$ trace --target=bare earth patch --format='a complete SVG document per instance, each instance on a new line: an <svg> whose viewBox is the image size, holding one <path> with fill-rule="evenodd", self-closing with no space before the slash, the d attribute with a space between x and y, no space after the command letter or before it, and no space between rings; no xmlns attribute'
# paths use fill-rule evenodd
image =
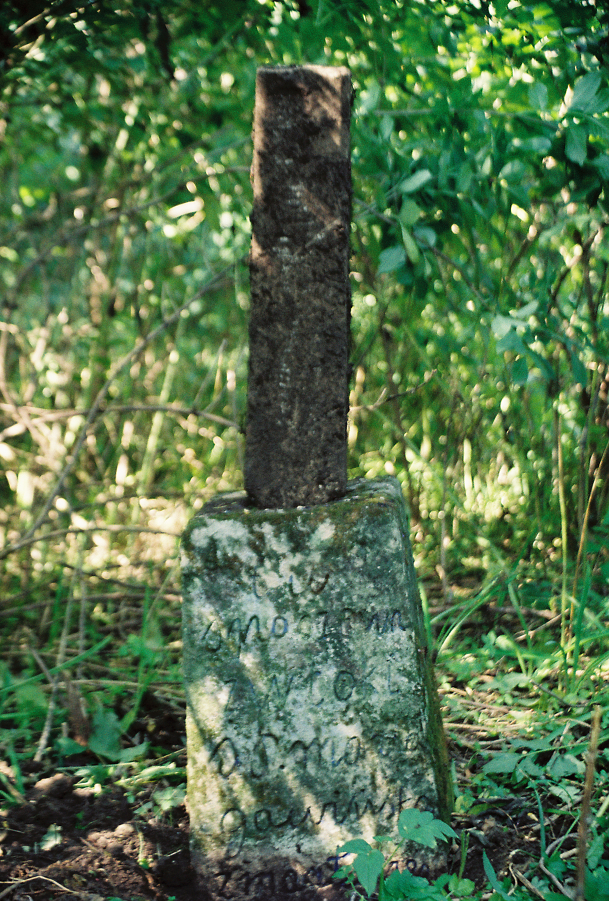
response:
<svg viewBox="0 0 609 901"><path fill-rule="evenodd" d="M86 901L199 901L188 850L188 817L184 807L174 808L169 816L142 815L140 811L149 809L153 788L149 787L129 799L125 791L115 786L98 793L77 787L74 777L59 773L35 779L23 804L4 810L0 827L0 899L9 898L13 901L64 901L79 899ZM527 862L538 853L536 824L516 798L478 816L458 818L457 829L470 831L465 874L479 885L484 883L482 851L486 852L498 874L526 870ZM460 852L457 848L449 866L453 872L460 868Z"/></svg>

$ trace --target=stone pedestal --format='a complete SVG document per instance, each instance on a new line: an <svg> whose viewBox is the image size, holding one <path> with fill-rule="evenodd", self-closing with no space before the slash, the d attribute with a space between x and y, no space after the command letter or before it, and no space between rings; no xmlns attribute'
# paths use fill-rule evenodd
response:
<svg viewBox="0 0 609 901"><path fill-rule="evenodd" d="M220 496L189 523L183 540L184 646L188 750L188 794L193 862L208 897L236 900L259 898L319 899L343 896L331 876L337 865L337 847L351 838L394 832L400 810L416 805L446 818L451 798L447 756L413 566L404 501L396 479L349 482L346 496L329 504L285 510L248 509L241 494Z"/></svg>

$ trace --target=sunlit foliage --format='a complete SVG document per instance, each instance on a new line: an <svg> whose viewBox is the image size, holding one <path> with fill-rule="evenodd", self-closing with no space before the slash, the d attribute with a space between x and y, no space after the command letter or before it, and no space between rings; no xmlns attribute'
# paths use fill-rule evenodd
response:
<svg viewBox="0 0 609 901"><path fill-rule="evenodd" d="M568 619L571 596L588 569L602 609L607 578L607 268L606 230L609 169L608 11L601 2L443 2L344 0L181 2L135 2L32 5L27 17L11 2L0 13L0 177L0 279L3 301L0 340L1 527L9 581L54 579L60 560L108 575L133 574L133 565L166 570L175 558L178 536L188 515L214 492L240 487L246 365L251 128L257 65L319 63L350 66L355 88L352 137L354 208L352 233L353 371L349 436L351 475L396 474L412 509L420 572L448 584L470 572L496 574L508 559L521 558L558 574L555 603ZM142 541L142 527L167 534Z"/></svg>

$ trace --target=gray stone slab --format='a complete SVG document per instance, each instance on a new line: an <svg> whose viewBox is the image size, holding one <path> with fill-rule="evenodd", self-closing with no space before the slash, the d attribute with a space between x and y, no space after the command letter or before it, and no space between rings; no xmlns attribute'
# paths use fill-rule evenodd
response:
<svg viewBox="0 0 609 901"><path fill-rule="evenodd" d="M258 69L254 128L252 239L250 261L251 308L249 328L249 367L244 480L251 505L266 508L283 508L324 502L344 494L347 478L347 442L349 323L350 315L349 264L349 235L351 206L350 129L351 80L348 69L311 66Z"/></svg>
<svg viewBox="0 0 609 901"><path fill-rule="evenodd" d="M415 805L446 817L451 802L448 763L408 536L408 522L400 486L395 479L349 482L344 498L325 505L287 510L259 510L245 507L245 496L219 496L189 523L183 540L184 646L188 749L188 793L193 861L209 897L243 901L260 897L306 899L340 897L330 874L336 866L336 849L347 839L394 831L400 810Z"/></svg>

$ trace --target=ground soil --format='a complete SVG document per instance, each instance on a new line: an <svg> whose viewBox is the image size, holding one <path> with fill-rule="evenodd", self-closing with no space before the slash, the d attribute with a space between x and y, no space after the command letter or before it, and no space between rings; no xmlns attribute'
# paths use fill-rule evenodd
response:
<svg viewBox="0 0 609 901"><path fill-rule="evenodd" d="M20 773L0 759L0 901L149 901L202 901L206 891L197 888L190 861L188 812L184 806L167 807L158 801L163 792L180 791L185 788L185 732L183 704L151 692L144 695L138 716L130 730L134 746L147 735L156 765L172 761L174 775L157 777L144 762L141 781L125 778L136 771L132 768L113 769L86 749L76 757L66 757L61 767L51 750L39 764L27 761L24 747L19 759ZM465 690L456 685L441 691L444 721L449 743L449 754L461 795L472 799L465 813L453 816L452 826L461 836L464 861L457 843L449 855L448 872L459 873L464 862L463 874L479 887L488 886L482 863L485 852L499 878L509 875L512 884L521 883L540 858L540 830L536 798L525 791L497 798L478 799L475 784L481 746L497 752L505 745L510 710L497 708L491 735L478 719L481 710L488 719L497 700L492 692ZM568 830L568 822L558 813L546 819L544 829L547 844ZM569 835L563 849L573 854L575 835Z"/></svg>
<svg viewBox="0 0 609 901"><path fill-rule="evenodd" d="M13 901L110 901L199 901L201 895L196 886L188 850L188 815L183 805L164 814L155 809L153 798L154 784L134 794L110 783L101 790L79 787L79 778L66 772L44 773L33 771L25 777L30 786L22 803L5 807L0 825L0 899L9 898ZM528 861L538 852L536 824L519 799L513 798L488 808L478 816L460 818L455 827L467 830L469 841L464 875L481 885L485 882L481 852L486 852L498 874L526 870ZM456 847L449 863L450 870L456 872L460 865L460 854ZM47 848L51 826L60 827L55 846Z"/></svg>
<svg viewBox="0 0 609 901"><path fill-rule="evenodd" d="M0 864L0 898L23 899L82 899L88 901L151 899L158 901L190 901L194 898L188 848L188 820L184 807L173 810L171 822L162 822L155 816L145 819L134 810L145 805L146 793L139 793L136 803L131 803L123 790L113 787L96 794L93 789L76 788L72 778L60 773L37 781L28 795L27 802L8 811L4 819ZM59 843L45 851L42 847L52 825L61 827Z"/></svg>

